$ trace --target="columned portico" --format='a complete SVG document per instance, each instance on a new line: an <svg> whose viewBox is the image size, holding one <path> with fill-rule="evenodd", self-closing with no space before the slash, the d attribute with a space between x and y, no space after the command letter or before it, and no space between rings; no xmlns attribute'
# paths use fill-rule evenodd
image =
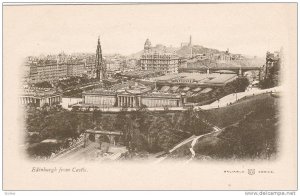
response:
<svg viewBox="0 0 300 196"><path fill-rule="evenodd" d="M37 105L39 107L43 106L45 103L49 103L47 104L52 105L56 103L60 103L61 101L61 95L54 95L56 96L46 97L30 96L20 96L19 98L19 102L22 104L28 104L33 103Z"/></svg>
<svg viewBox="0 0 300 196"><path fill-rule="evenodd" d="M130 86L126 88L115 89L109 90L101 89L84 92L84 104L98 104L103 102L102 100L108 97L112 99L104 102L107 103L107 101L113 102L113 107L121 107L138 108L142 106L153 107L178 107L184 105L183 98L185 96L178 93L167 93L154 90L154 92L151 92L151 88L141 85L135 84L134 86Z"/></svg>
<svg viewBox="0 0 300 196"><path fill-rule="evenodd" d="M136 96L128 95L118 95L118 100L117 102L119 107L127 106L128 107L134 107L138 106L136 104Z"/></svg>

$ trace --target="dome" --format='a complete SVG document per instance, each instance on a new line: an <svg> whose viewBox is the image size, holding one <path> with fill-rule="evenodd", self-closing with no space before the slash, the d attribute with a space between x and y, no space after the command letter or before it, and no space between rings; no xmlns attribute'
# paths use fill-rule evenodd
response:
<svg viewBox="0 0 300 196"><path fill-rule="evenodd" d="M151 49L151 43L149 39L147 39L144 45L144 49L147 50Z"/></svg>

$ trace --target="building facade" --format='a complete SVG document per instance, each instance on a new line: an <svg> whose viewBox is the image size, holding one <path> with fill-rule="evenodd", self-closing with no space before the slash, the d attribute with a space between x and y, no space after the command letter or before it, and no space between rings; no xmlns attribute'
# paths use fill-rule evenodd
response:
<svg viewBox="0 0 300 196"><path fill-rule="evenodd" d="M271 52L267 52L266 55L266 62L262 69L261 76L260 74L260 79L268 83L264 84L270 87L271 87L279 85L280 81L280 72L282 68L283 64L283 50L281 47L280 51L276 51L272 53Z"/></svg>
<svg viewBox="0 0 300 196"><path fill-rule="evenodd" d="M178 73L179 62L179 58L176 54L164 52L160 52L155 50L152 50L151 43L148 38L144 45L144 52L141 56L140 61L141 70L148 71L157 71L166 74Z"/></svg>
<svg viewBox="0 0 300 196"><path fill-rule="evenodd" d="M68 77L83 76L83 75L88 73L84 63L69 63L67 66L67 75Z"/></svg>
<svg viewBox="0 0 300 196"><path fill-rule="evenodd" d="M82 97L83 104L94 105L96 106L111 107L115 106L116 100L116 94L114 91L99 89L95 89L97 90L86 91L88 92L83 92L83 99Z"/></svg>
<svg viewBox="0 0 300 196"><path fill-rule="evenodd" d="M77 104L82 103L82 98L72 97L62 97L61 105L64 109L68 109L72 107L73 105Z"/></svg>
<svg viewBox="0 0 300 196"><path fill-rule="evenodd" d="M30 82L35 83L46 81L50 82L55 81L56 81L59 79L67 76L67 65L65 64L59 64L55 62L51 62L47 63L44 63L32 65L30 67Z"/></svg>
<svg viewBox="0 0 300 196"><path fill-rule="evenodd" d="M62 94L52 90L38 90L26 89L20 94L19 98L19 102L21 105L32 104L33 104L37 107L41 107L45 105L46 104L51 105L49 106L56 104L60 104L62 100Z"/></svg>
<svg viewBox="0 0 300 196"><path fill-rule="evenodd" d="M140 61L141 69L147 71L158 71L164 74L169 74L178 73L179 61L179 57L176 55L172 54L153 52L149 52L151 53L144 53L141 57Z"/></svg>
<svg viewBox="0 0 300 196"><path fill-rule="evenodd" d="M141 85L137 85L132 87L115 90L109 90L99 89L88 91L83 93L83 102L82 106L85 107L93 106L102 107L127 107L134 108L143 106L152 107L179 107L185 105L185 96L181 94L177 93L167 93L155 91L152 91L150 87L146 87Z"/></svg>
<svg viewBox="0 0 300 196"><path fill-rule="evenodd" d="M57 62L53 61L49 62L44 62L30 65L29 77L31 83L37 83L45 81L49 82L53 82L63 78L75 76L81 76L84 74L89 74L85 63L80 61L70 60L70 61L62 63Z"/></svg>
<svg viewBox="0 0 300 196"><path fill-rule="evenodd" d="M51 55L35 57L28 57L26 64L29 68L29 74L28 78L30 83L37 83L46 81L49 82L53 82L63 78L77 76L81 76L86 75L91 78L97 77L100 81L106 78L106 65L102 56L102 51L100 41L100 39L98 39L96 54L77 54L67 55L63 53L56 55Z"/></svg>
<svg viewBox="0 0 300 196"><path fill-rule="evenodd" d="M184 105L185 101L185 99L181 94L177 93L178 94L172 93L153 92L152 93L148 93L144 95L142 95L141 99L143 104L148 107L180 107Z"/></svg>

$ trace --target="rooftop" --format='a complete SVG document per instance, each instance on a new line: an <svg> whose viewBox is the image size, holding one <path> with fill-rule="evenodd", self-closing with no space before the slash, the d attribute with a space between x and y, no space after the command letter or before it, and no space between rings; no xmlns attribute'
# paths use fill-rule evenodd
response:
<svg viewBox="0 0 300 196"><path fill-rule="evenodd" d="M151 87L146 86L142 84L131 81L130 81L119 84L117 84L113 85L110 89L106 89L100 88L87 91L84 92L84 94L95 94L112 95L116 95L117 93L134 94L141 94L147 92L151 90Z"/></svg>
<svg viewBox="0 0 300 196"><path fill-rule="evenodd" d="M114 90L109 90L101 88L97 88L99 89L87 90L89 91L84 91L83 94L98 94L111 95L115 95L116 93L116 91Z"/></svg>
<svg viewBox="0 0 300 196"><path fill-rule="evenodd" d="M27 89L22 89L20 94L22 95L20 96L24 96L39 97L48 97L56 95L59 95L60 93L53 89L48 88L44 89L40 88L25 88Z"/></svg>
<svg viewBox="0 0 300 196"><path fill-rule="evenodd" d="M163 81L181 79L195 80L198 81L202 80L206 78L214 78L220 76L220 74L218 73L207 74L199 73L179 73L177 74L173 74L161 76L153 78L151 78L151 80L156 81Z"/></svg>
<svg viewBox="0 0 300 196"><path fill-rule="evenodd" d="M181 94L179 93L169 93L158 91L153 91L151 92L150 92L146 94L143 95L143 97L163 97L176 98L180 98L181 96Z"/></svg>
<svg viewBox="0 0 300 196"><path fill-rule="evenodd" d="M235 74L220 74L220 76L212 79L208 81L205 82L207 83L211 83L209 84L214 83L227 83L228 81L232 81L231 80L236 78L238 76Z"/></svg>

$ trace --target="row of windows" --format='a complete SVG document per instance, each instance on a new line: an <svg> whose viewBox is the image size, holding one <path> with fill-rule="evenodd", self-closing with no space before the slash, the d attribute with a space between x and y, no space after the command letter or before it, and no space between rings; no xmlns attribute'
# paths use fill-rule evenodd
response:
<svg viewBox="0 0 300 196"><path fill-rule="evenodd" d="M171 64L176 63L180 62L178 61L165 61L151 60L141 60L141 63L155 63L164 64L168 64L173 63Z"/></svg>
<svg viewBox="0 0 300 196"><path fill-rule="evenodd" d="M173 56L166 56L152 55L144 55L140 58L143 59L160 59L164 60L175 59L179 59Z"/></svg>
<svg viewBox="0 0 300 196"><path fill-rule="evenodd" d="M175 100L163 99L150 99L144 98L143 100L142 98L142 103L148 107L155 107L172 106L178 106L179 102L179 100Z"/></svg>
<svg viewBox="0 0 300 196"><path fill-rule="evenodd" d="M159 65L147 64L143 64L140 66L149 67L156 67L161 68L159 67L166 68L175 68L180 66L176 65Z"/></svg>
<svg viewBox="0 0 300 196"><path fill-rule="evenodd" d="M156 98L158 99L152 98L142 98L142 103L148 107L154 107L173 106L179 106L179 104L180 100L168 99L164 99ZM90 96L85 96L84 101L84 103L89 104L104 105L108 105L112 106L115 104L116 100L116 98L114 97L108 97L96 96L92 96L88 95Z"/></svg>
<svg viewBox="0 0 300 196"><path fill-rule="evenodd" d="M116 99L115 97L109 97L93 96L85 96L84 101L85 103L90 104L105 105L112 105L113 107L114 103L115 105Z"/></svg>

